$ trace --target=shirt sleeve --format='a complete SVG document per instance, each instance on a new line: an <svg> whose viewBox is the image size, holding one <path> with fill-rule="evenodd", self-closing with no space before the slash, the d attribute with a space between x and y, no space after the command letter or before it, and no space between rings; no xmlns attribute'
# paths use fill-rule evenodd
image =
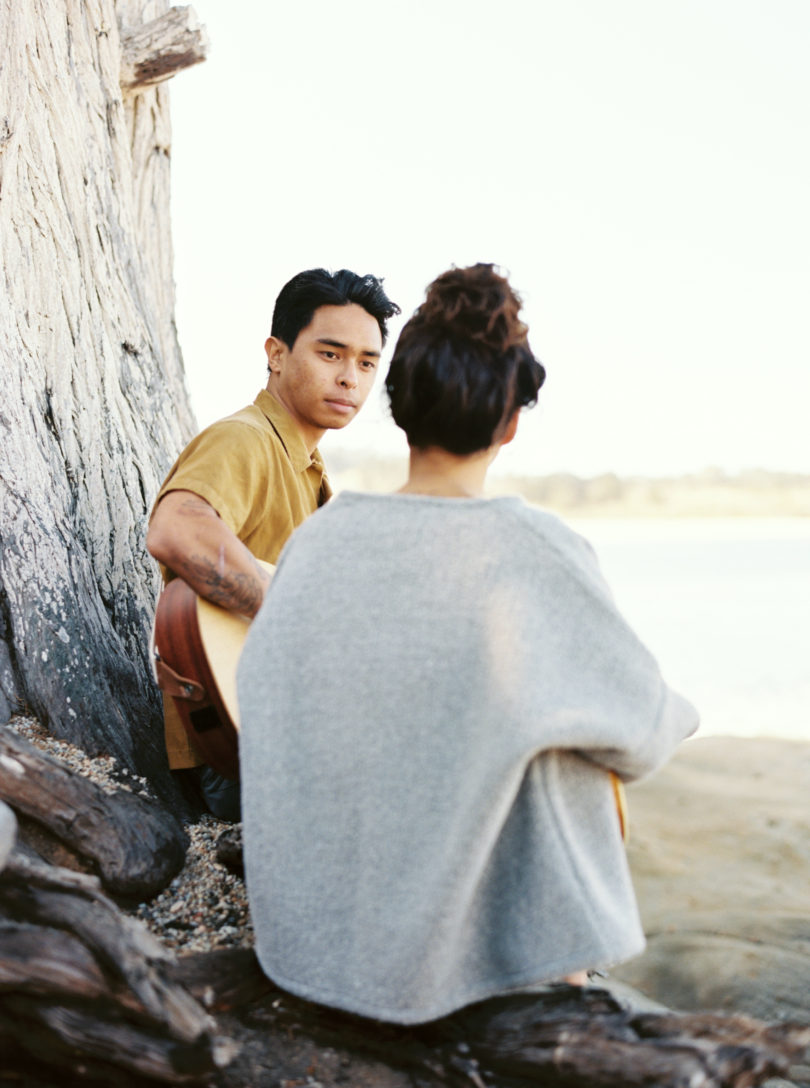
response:
<svg viewBox="0 0 810 1088"><path fill-rule="evenodd" d="M211 505L232 531L239 537L251 520L257 501L264 501L267 494L273 490L277 475L273 449L260 432L248 424L232 420L224 420L210 426L188 444L171 470L158 495L157 502L171 491L186 490L198 495Z"/></svg>

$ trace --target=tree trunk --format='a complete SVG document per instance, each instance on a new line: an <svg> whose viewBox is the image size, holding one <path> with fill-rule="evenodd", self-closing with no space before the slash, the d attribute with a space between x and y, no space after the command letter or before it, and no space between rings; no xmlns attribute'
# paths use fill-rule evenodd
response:
<svg viewBox="0 0 810 1088"><path fill-rule="evenodd" d="M158 80L204 57L205 40L187 9L168 10L164 0L0 0L0 240L5 277L0 325L3 401L0 411L0 722L21 705L29 707L55 735L78 744L92 754L106 751L151 780L165 797L174 796L164 757L159 702L148 667L148 634L157 588L157 572L144 547L147 513L167 468L194 428L175 329L169 203L169 124L167 90Z"/></svg>

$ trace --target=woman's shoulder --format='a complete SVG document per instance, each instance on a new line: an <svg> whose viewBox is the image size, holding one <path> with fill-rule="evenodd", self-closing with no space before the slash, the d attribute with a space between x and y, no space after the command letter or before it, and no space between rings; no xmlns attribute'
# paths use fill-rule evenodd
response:
<svg viewBox="0 0 810 1088"><path fill-rule="evenodd" d="M519 527L527 535L542 538L545 543L566 550L572 550L578 553L584 551L591 553L593 548L583 536L556 514L543 508L531 505L519 496L506 497L502 508L511 520L515 528Z"/></svg>

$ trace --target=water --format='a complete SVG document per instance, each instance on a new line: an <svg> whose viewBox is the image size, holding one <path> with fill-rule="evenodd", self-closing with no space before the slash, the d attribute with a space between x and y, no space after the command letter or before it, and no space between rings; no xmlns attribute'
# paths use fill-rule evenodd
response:
<svg viewBox="0 0 810 1088"><path fill-rule="evenodd" d="M691 700L701 712L700 735L723 734L810 739L810 519L590 519L570 520L570 524L592 542L621 610L658 659L667 681Z"/></svg>

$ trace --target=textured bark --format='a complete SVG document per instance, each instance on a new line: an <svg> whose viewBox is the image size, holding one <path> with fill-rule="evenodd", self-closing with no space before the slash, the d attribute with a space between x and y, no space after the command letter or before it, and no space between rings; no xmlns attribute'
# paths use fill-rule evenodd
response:
<svg viewBox="0 0 810 1088"><path fill-rule="evenodd" d="M339 1076L333 1082L318 1074L319 1083L365 1083L360 1074L370 1058L381 1064L372 1082L379 1088L398 1086L403 1071L412 1085L470 1088L518 1088L541 1084L550 1088L628 1088L654 1085L658 1088L749 1088L788 1071L791 1063L803 1058L810 1043L810 1026L763 1023L747 1017L711 1014L642 1013L627 1006L602 989L553 986L541 993L485 1001L423 1026L401 1027L356 1017L304 1001L277 989L264 978L252 953L242 949L180 957L168 972L219 1017L222 1028L241 1043L241 1053L216 1081L221 1088L236 1088L260 1082L262 1072L273 1066L274 1078L268 1084L304 1076L320 1064L318 1052L301 1044L307 1041L341 1055Z"/></svg>
<svg viewBox="0 0 810 1088"><path fill-rule="evenodd" d="M204 60L207 52L207 39L192 10L187 7L177 7L138 28L122 31L122 59L120 81L124 90L132 90L164 81L183 68L191 66Z"/></svg>
<svg viewBox="0 0 810 1088"><path fill-rule="evenodd" d="M91 753L108 752L153 781L168 798L174 795L164 758L158 698L148 668L148 632L157 590L157 574L144 546L145 521L154 495L170 463L194 429L175 330L169 210L169 122L166 84L128 96L120 88L122 49L119 26L132 30L165 14L166 0L0 0L0 239L4 277L0 343L4 395L0 413L0 721L25 704L58 736L79 744Z"/></svg>
<svg viewBox="0 0 810 1088"><path fill-rule="evenodd" d="M0 874L0 1046L3 1056L3 1073L45 1075L49 1070L55 1084L100 1083L122 1086L156 1082L173 1084L201 1083L228 1057L229 1049L218 1044L212 1035L215 1023L181 985L168 978L167 969L173 958L141 924L127 917L99 892L97 879L44 865L14 852Z"/></svg>

